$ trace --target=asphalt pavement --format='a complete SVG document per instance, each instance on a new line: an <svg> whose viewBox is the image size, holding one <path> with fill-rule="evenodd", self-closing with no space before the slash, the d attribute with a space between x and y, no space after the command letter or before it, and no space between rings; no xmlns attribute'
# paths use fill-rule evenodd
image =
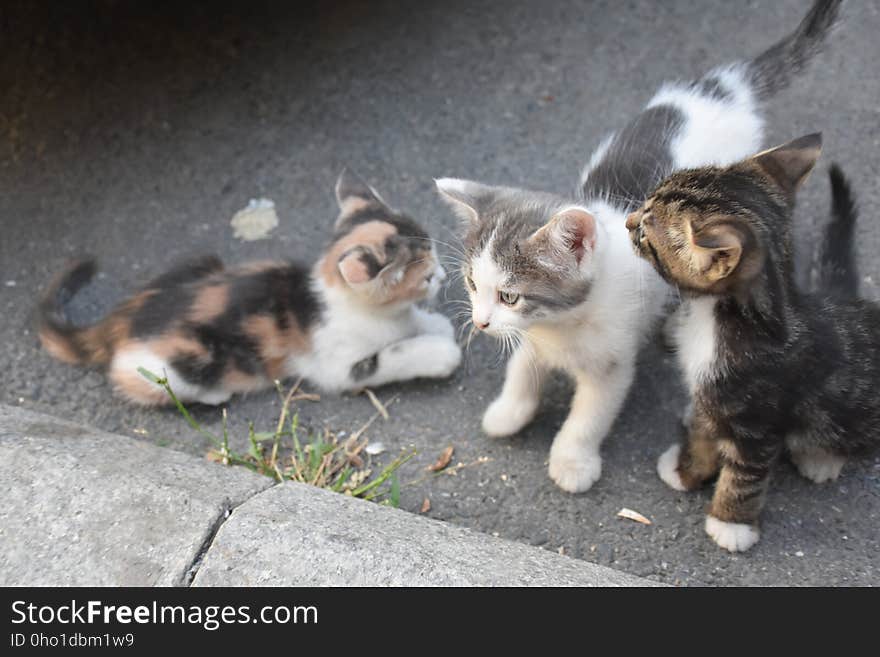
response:
<svg viewBox="0 0 880 657"><path fill-rule="evenodd" d="M215 252L231 263L271 256L311 261L327 238L336 213L332 186L343 165L352 166L394 204L418 218L438 240L454 245L456 221L434 192L434 177L454 176L562 192L573 189L581 167L602 137L639 109L663 80L696 76L710 67L755 54L794 28L810 4L806 0L625 2L560 0L281 3L125 3L98 0L82 3L5 3L0 20L0 240L0 400L201 456L211 445L170 410L136 408L115 397L102 374L57 363L40 350L32 326L33 299L68 257L97 255L103 273L70 304L71 315L80 322L98 317L133 288L188 254ZM839 481L817 487L781 464L767 501L761 542L746 555L731 555L717 548L702 531L703 511L711 491L683 495L667 488L654 473L657 457L677 438L684 396L672 358L653 342L642 355L637 383L604 448L604 477L587 494L572 496L555 487L545 473L551 439L564 418L571 389L562 378L553 381L536 422L516 438L492 441L479 432L480 414L501 386L504 364L491 340L474 340L464 367L448 382L420 382L377 390L380 399L398 398L365 435L385 446L376 466L414 446L419 455L404 467L401 507L417 513L430 498L428 516L608 566L669 584L880 585L880 457L847 464ZM880 300L880 186L880 42L880 4L850 1L830 47L794 85L767 105L767 145L821 129L826 140L822 163L803 191L797 212L797 251L802 264L813 250L828 213L827 164L837 160L852 179L862 212L857 241L865 297ZM299 406L304 426L354 432L375 410L365 396L326 397ZM247 242L234 238L230 220L251 198L272 198L281 223L266 240ZM279 412L276 393L234 398L228 407L235 446L244 450L247 421L270 427ZM447 445L455 445L456 474L425 478L425 469ZM212 429L219 428L219 411L201 406L194 415ZM649 526L615 516L624 506L650 518ZM450 302L465 297L455 285L446 292Z"/></svg>

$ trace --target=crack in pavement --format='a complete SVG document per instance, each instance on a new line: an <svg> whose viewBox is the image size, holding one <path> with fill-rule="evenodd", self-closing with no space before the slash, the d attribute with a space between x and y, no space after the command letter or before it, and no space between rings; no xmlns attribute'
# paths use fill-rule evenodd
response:
<svg viewBox="0 0 880 657"><path fill-rule="evenodd" d="M229 499L225 499L221 506L220 512L210 527L200 547L192 561L177 580L174 586L190 587L215 539L221 528L231 516L234 511L249 500L278 485L277 481L271 486L255 492L237 504L232 504Z"/></svg>

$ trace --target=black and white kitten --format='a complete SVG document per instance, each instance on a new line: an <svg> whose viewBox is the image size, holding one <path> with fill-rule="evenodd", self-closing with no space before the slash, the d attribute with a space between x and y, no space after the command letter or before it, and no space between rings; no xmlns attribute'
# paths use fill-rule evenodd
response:
<svg viewBox="0 0 880 657"><path fill-rule="evenodd" d="M639 205L662 178L677 169L714 164L727 165L759 150L762 144L763 120L759 103L787 84L820 48L838 13L840 0L816 0L796 31L754 59L718 68L697 81L665 83L644 109L624 129L603 141L586 167L577 195L569 197L486 185L466 180L445 178L436 181L439 191L466 223L464 272L475 326L488 334L519 343L508 364L504 388L483 414L483 429L491 436L511 436L531 421L539 405L541 386L550 369L566 371L577 383L569 415L554 439L549 456L549 475L564 491L586 492L601 476L600 445L609 432L632 383L640 342L663 310L669 289L653 269L633 254L625 227L625 215Z"/></svg>
<svg viewBox="0 0 880 657"><path fill-rule="evenodd" d="M731 551L745 551L759 539L758 522L774 461L786 450L802 475L818 483L837 478L846 458L880 442L880 307L857 298L858 277L852 255L852 236L856 213L847 182L836 166L831 167L832 219L825 237L820 293L807 295L798 290L793 279L791 225L795 191L813 167L820 152L820 135L810 135L727 167L708 167L676 173L664 181L640 209L629 216L627 224L636 251L666 280L680 289L684 300L671 335L692 400L686 440L664 452L657 465L661 478L676 490L693 490L717 475L717 483L704 528L718 545Z"/></svg>

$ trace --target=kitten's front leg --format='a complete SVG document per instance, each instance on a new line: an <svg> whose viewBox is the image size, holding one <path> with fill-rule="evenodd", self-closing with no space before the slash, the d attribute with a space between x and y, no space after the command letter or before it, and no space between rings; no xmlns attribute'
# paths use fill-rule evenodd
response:
<svg viewBox="0 0 880 657"><path fill-rule="evenodd" d="M483 416L482 425L485 432L492 437L504 437L514 434L524 427L534 416L539 404L541 387L546 375L546 370L539 362L529 346L520 345L514 352L507 364L505 380L501 394L490 404Z"/></svg>
<svg viewBox="0 0 880 657"><path fill-rule="evenodd" d="M555 438L551 447L549 462L549 475L561 489L574 493L587 491L601 476L601 460L599 449L621 408L633 379L634 362L626 362L610 367L603 375L581 373L576 376L576 389L569 415Z"/></svg>
<svg viewBox="0 0 880 657"><path fill-rule="evenodd" d="M721 469L705 524L706 531L719 546L733 552L745 551L754 545L759 539L758 519L764 504L765 495L769 484L771 468L781 450L778 446L769 446L746 455L731 441L720 441Z"/></svg>
<svg viewBox="0 0 880 657"><path fill-rule="evenodd" d="M454 341L447 337L436 335L420 335L415 337L401 340L385 347L373 356L358 362L351 367L349 389L378 386L397 381L404 381L417 378L445 378L451 375L461 362L461 349Z"/></svg>

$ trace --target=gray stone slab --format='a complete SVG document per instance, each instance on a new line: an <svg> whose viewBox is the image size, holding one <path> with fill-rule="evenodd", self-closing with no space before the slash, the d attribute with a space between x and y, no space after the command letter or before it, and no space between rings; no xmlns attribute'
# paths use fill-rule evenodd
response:
<svg viewBox="0 0 880 657"><path fill-rule="evenodd" d="M238 468L224 468L178 452L66 422L40 414L0 405L0 570L0 585L169 585L185 583L189 569L229 509L272 484L271 480Z"/></svg>
<svg viewBox="0 0 880 657"><path fill-rule="evenodd" d="M197 586L237 585L244 586L622 586L656 585L649 581L586 562L576 560L534 547L506 541L395 509L300 484L286 483L261 493L237 508L219 530L192 583Z"/></svg>

